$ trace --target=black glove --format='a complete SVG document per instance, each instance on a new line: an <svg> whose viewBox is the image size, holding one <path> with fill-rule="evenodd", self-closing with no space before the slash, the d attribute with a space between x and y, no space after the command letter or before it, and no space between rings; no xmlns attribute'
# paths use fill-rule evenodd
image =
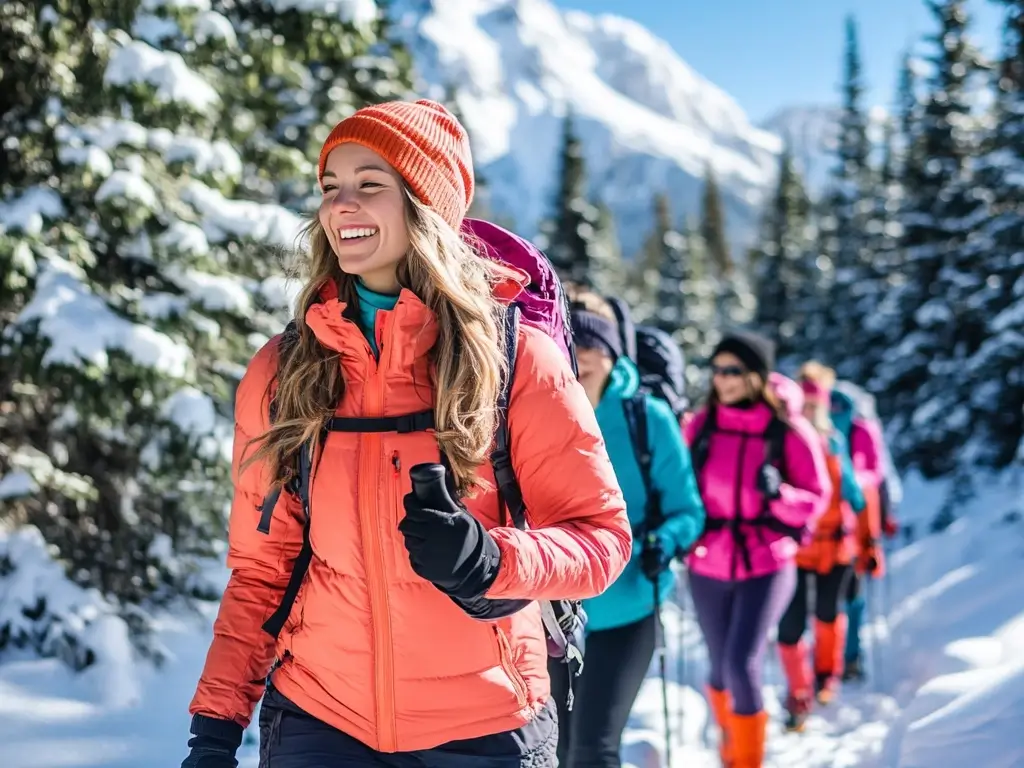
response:
<svg viewBox="0 0 1024 768"><path fill-rule="evenodd" d="M653 582L657 581L661 574L668 568L672 558L672 553L666 550L661 538L656 531L651 531L645 538L642 545L640 560L641 568L645 576Z"/></svg>
<svg viewBox="0 0 1024 768"><path fill-rule="evenodd" d="M412 569L421 577L433 583L442 591L455 598L474 599L486 593L498 575L501 554L497 545L484 528L463 506L452 499L444 479L444 469L439 465L418 465L409 470L414 482L414 491L403 498L406 515L398 526L404 538ZM434 474L435 481L424 482L417 479L425 472Z"/></svg>
<svg viewBox="0 0 1024 768"><path fill-rule="evenodd" d="M181 765L181 768L237 768L236 752L242 741L243 729L236 722L195 715L192 722L191 733L195 735L188 743L190 752Z"/></svg>
<svg viewBox="0 0 1024 768"><path fill-rule="evenodd" d="M770 464L764 464L760 469L757 480L757 489L769 499L774 500L779 499L781 495L782 476L777 467Z"/></svg>

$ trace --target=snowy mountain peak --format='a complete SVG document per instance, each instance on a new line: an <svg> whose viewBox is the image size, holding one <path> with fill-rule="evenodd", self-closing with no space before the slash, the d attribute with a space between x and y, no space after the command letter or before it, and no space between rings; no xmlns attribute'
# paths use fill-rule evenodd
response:
<svg viewBox="0 0 1024 768"><path fill-rule="evenodd" d="M650 226L653 194L667 190L677 216L696 213L704 174L710 165L720 180L732 234L741 238L752 233L757 208L772 178L781 143L775 135L753 126L735 101L688 66L669 45L641 25L621 17L560 10L547 0L400 0L391 11L412 50L419 73L432 86L457 85L460 108L473 139L481 174L488 182L495 212L512 216L522 231L531 235L550 208L556 182L562 117L571 109L586 153L591 191L613 210L627 254L639 244Z"/></svg>

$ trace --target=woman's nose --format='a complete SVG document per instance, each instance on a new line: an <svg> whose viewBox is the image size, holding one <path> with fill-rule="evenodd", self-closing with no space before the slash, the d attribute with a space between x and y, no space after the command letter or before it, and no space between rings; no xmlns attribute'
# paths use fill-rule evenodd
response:
<svg viewBox="0 0 1024 768"><path fill-rule="evenodd" d="M331 210L339 212L352 212L358 209L358 201L354 191L339 187L331 201Z"/></svg>

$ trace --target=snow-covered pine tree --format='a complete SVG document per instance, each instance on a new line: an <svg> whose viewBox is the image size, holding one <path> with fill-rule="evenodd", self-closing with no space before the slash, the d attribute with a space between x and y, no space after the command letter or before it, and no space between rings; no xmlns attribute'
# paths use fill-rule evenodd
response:
<svg viewBox="0 0 1024 768"><path fill-rule="evenodd" d="M707 368L712 349L720 338L720 329L715 327L717 286L714 276L714 268L704 239L700 231L700 222L691 216L686 219L682 234L685 245L686 258L683 263L682 287L684 315L683 326L676 335L685 355L687 393L692 402L698 402L707 391Z"/></svg>
<svg viewBox="0 0 1024 768"><path fill-rule="evenodd" d="M755 308L755 301L747 272L735 268L729 252L725 235L726 226L719 188L712 169L708 165L703 189L699 231L715 274L717 323L723 328L738 327L746 324L752 319Z"/></svg>
<svg viewBox="0 0 1024 768"><path fill-rule="evenodd" d="M894 121L887 120L883 129L883 141L881 165L876 174L877 181L871 192L872 208L867 231L870 259L866 273L862 275L856 312L862 318L858 331L857 353L842 367L842 375L850 380L864 384L871 380L889 342L894 317L899 308L888 305L885 299L893 293L889 288L900 267L900 248L901 225L898 218L902 203L902 187L899 176Z"/></svg>
<svg viewBox="0 0 1024 768"><path fill-rule="evenodd" d="M597 218L594 235L590 250L591 256L591 282L596 290L605 296L623 296L625 288L625 267L612 211L606 204L599 202L596 207L597 211Z"/></svg>
<svg viewBox="0 0 1024 768"><path fill-rule="evenodd" d="M593 277L594 242L597 236L599 214L597 208L588 200L585 162L581 142L575 131L573 115L569 112L563 120L562 146L559 167L559 180L551 218L543 223L538 243L551 260L556 270L562 278L583 285L592 285Z"/></svg>
<svg viewBox="0 0 1024 768"><path fill-rule="evenodd" d="M863 346L862 328L865 318L862 299L870 277L871 259L869 238L871 173L867 115L862 104L864 85L856 22L851 15L846 20L842 104L835 161L831 176L830 195L823 201L830 225L822 256L828 261L826 290L821 337L814 339L813 354L835 367L844 376L852 375Z"/></svg>
<svg viewBox="0 0 1024 768"><path fill-rule="evenodd" d="M657 317L661 262L663 255L663 232L661 224L671 218L668 213L670 205L665 193L656 193L653 198L654 223L652 231L644 240L640 249L631 259L632 265L625 278L625 299L632 309L634 319L639 323L651 323ZM660 213L664 209L665 213Z"/></svg>
<svg viewBox="0 0 1024 768"><path fill-rule="evenodd" d="M729 278L735 271L728 244L721 197L713 167L708 163L705 173L702 203L701 227L700 231L706 245L709 257L718 275L724 279Z"/></svg>
<svg viewBox="0 0 1024 768"><path fill-rule="evenodd" d="M807 261L815 251L808 235L810 202L788 146L780 157L776 191L763 216L759 241L751 254L757 302L753 323L758 330L777 342L779 362L808 356L808 340L802 311L797 311L808 287L803 284L809 280L814 288L817 284L814 273L808 275Z"/></svg>
<svg viewBox="0 0 1024 768"><path fill-rule="evenodd" d="M991 216L981 229L991 247L980 255L979 272L986 278L965 300L984 320L983 341L963 368L972 383L969 393L974 431L973 455L984 465L1001 468L1024 456L1016 454L1024 445L1024 272L1024 0L999 0L1005 7L1002 61L997 71L995 110L986 152L977 163L977 176L992 195Z"/></svg>
<svg viewBox="0 0 1024 768"><path fill-rule="evenodd" d="M315 149L332 121L365 102L403 91L408 74L370 54L384 44L375 22L343 16L356 7L350 3L288 2L217 5L194 0L113 1L32 6L37 31L50 38L62 86L27 120L44 123L55 114L54 141L0 203L0 259L5 259L5 287L12 253L22 267L15 297L5 288L0 304L18 309L0 345L0 476L4 521L37 526L74 581L98 589L123 616L142 617L136 606L196 593L201 587L191 566L194 557L217 554L232 486L229 474L233 391L254 349L284 325L290 304L277 255L296 248L303 219L274 200L304 201L315 184ZM39 650L51 653L49 629L33 637ZM61 622L64 617L48 615L45 601L40 622Z"/></svg>
<svg viewBox="0 0 1024 768"><path fill-rule="evenodd" d="M884 230L880 234L881 241L874 247L876 262L884 273L874 312L865 320L866 347L861 356L861 372L850 377L864 383L875 393L882 383L876 376L888 349L900 343L905 308L902 301L908 279L904 253L905 234L903 229L907 190L920 187L924 167L923 144L919 127L923 109L923 100L919 92L919 63L908 50L902 57L898 76L893 118L889 125L891 133L887 138L880 183L875 190L876 222L882 223Z"/></svg>
<svg viewBox="0 0 1024 768"><path fill-rule="evenodd" d="M683 284L686 274L689 256L688 243L682 233L677 230L673 223L669 202L665 195L661 194L655 196L654 229L649 242L650 248L656 249L656 256L652 256L652 262L657 265L657 286L654 299L655 312L649 323L674 336L684 327L686 310Z"/></svg>
<svg viewBox="0 0 1024 768"><path fill-rule="evenodd" d="M247 188L261 191L264 200L273 200L294 209L308 207L317 195L314 167L321 147L333 125L363 105L409 96L412 88L410 55L390 36L390 22L384 6L371 0L252 0L241 2L215 2L238 33L238 44L243 52L241 60L224 62L241 77L231 115L239 108L247 114L240 124L241 134L233 138L244 156L252 158ZM291 164L303 164L303 172L297 176L289 172Z"/></svg>
<svg viewBox="0 0 1024 768"><path fill-rule="evenodd" d="M976 149L971 117L972 101L971 84L978 72L980 57L967 36L968 16L964 0L928 3L939 29L931 39L933 51L926 103L909 144L925 161L919 176L906 186L906 205L901 216L906 281L894 289L900 293L892 302L903 310L897 324L899 341L888 350L873 379L882 413L890 418L894 457L904 466L916 466L927 476L943 475L955 468L958 452L970 434L970 413L963 401L957 368L963 366L966 347L958 342L956 329L965 305L959 299L962 284L973 285L977 278L961 259L972 232L985 214L985 202L970 173L969 160Z"/></svg>

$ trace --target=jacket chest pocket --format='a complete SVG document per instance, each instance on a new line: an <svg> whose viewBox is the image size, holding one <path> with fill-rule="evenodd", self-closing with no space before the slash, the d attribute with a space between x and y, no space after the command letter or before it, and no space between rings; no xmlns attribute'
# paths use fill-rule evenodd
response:
<svg viewBox="0 0 1024 768"><path fill-rule="evenodd" d="M404 497L412 491L409 470L418 463L437 463L441 459L433 433L409 435L394 435L383 441L381 455L381 477L378 485L383 502L377 521L379 537L384 544L385 556L388 560L388 568L398 582L423 581L412 569L403 536L397 525L405 518Z"/></svg>

